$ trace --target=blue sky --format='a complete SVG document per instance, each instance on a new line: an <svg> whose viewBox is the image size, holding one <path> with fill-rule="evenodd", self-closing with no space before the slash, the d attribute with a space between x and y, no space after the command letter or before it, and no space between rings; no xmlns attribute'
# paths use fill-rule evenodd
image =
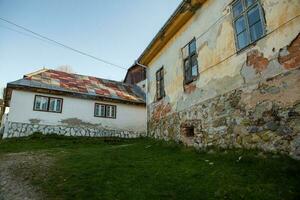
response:
<svg viewBox="0 0 300 200"><path fill-rule="evenodd" d="M147 46L154 36L166 21L182 0L79 0L0 0L0 17L1 17L70 46L98 57L128 68ZM8 29L14 29L23 32L25 32L0 20L0 88L4 87L7 82L13 81L23 77L23 75L44 67L51 68L56 68L63 65L69 65L76 73L95 76L115 80L122 80L127 72L119 69L46 42L35 39L27 35L21 34Z"/></svg>

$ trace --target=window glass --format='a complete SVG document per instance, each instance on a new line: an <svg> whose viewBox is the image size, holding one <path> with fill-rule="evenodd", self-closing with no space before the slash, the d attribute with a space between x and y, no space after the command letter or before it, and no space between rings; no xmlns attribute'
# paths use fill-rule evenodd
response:
<svg viewBox="0 0 300 200"><path fill-rule="evenodd" d="M195 39L191 41L189 45L189 54L197 53L196 52L196 40Z"/></svg>
<svg viewBox="0 0 300 200"><path fill-rule="evenodd" d="M247 32L245 31L241 33L237 36L238 44L239 49L243 48L248 45L248 41Z"/></svg>
<svg viewBox="0 0 300 200"><path fill-rule="evenodd" d="M186 72L189 68L189 59L186 59L184 62L184 68Z"/></svg>
<svg viewBox="0 0 300 200"><path fill-rule="evenodd" d="M253 41L255 41L261 37L262 37L263 33L263 28L261 23L259 20L259 22L250 27L251 39Z"/></svg>
<svg viewBox="0 0 300 200"><path fill-rule="evenodd" d="M48 102L49 98L48 97L36 96L35 103L35 110L46 111L47 111L48 107Z"/></svg>
<svg viewBox="0 0 300 200"><path fill-rule="evenodd" d="M105 117L105 105L100 105L100 115L101 117Z"/></svg>
<svg viewBox="0 0 300 200"><path fill-rule="evenodd" d="M111 117L111 106L106 106L106 115L107 117Z"/></svg>
<svg viewBox="0 0 300 200"><path fill-rule="evenodd" d="M95 116L100 116L99 113L99 109L101 107L97 104L95 104L95 114L94 112Z"/></svg>
<svg viewBox="0 0 300 200"><path fill-rule="evenodd" d="M251 6L255 1L256 0L245 0L246 4L247 7Z"/></svg>
<svg viewBox="0 0 300 200"><path fill-rule="evenodd" d="M244 17L240 17L240 18L236 20L235 25L237 35L238 34L244 31L245 31L246 27L246 26L245 22Z"/></svg>
<svg viewBox="0 0 300 200"><path fill-rule="evenodd" d="M191 59L191 75L194 77L198 75L198 66L197 59L197 55L193 55Z"/></svg>
<svg viewBox="0 0 300 200"><path fill-rule="evenodd" d="M248 20L249 26L253 25L254 24L259 21L260 21L260 15L259 11L258 6L255 6L255 7L251 9L248 13Z"/></svg>
<svg viewBox="0 0 300 200"><path fill-rule="evenodd" d="M115 106L109 105L107 105L106 108L106 117L110 118L114 118L115 116Z"/></svg>
<svg viewBox="0 0 300 200"><path fill-rule="evenodd" d="M95 106L95 115L99 117L105 117L105 105L97 104Z"/></svg>
<svg viewBox="0 0 300 200"><path fill-rule="evenodd" d="M156 87L157 99L161 99L164 95L164 72L163 67L159 69L156 73Z"/></svg>
<svg viewBox="0 0 300 200"><path fill-rule="evenodd" d="M50 98L49 109L50 112L61 112L61 107L62 103L61 99Z"/></svg>
<svg viewBox="0 0 300 200"><path fill-rule="evenodd" d="M233 11L234 17L236 17L240 15L243 11L243 7L242 2L241 0L237 2L233 7Z"/></svg>
<svg viewBox="0 0 300 200"><path fill-rule="evenodd" d="M115 108L117 107L113 106L112 107L112 117L115 118L116 116L116 112Z"/></svg>

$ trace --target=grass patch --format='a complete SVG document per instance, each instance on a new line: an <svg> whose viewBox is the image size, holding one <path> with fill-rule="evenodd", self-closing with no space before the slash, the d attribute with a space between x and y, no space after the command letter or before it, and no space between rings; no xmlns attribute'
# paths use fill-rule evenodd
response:
<svg viewBox="0 0 300 200"><path fill-rule="evenodd" d="M171 142L165 142L148 139L120 140L89 138L68 138L56 136L35 136L31 138L17 139L0 141L0 154L11 152L33 151L48 150L56 157L56 162L50 171L50 175L45 179L34 178L34 184L39 185L43 190L49 199L160 199L273 199L296 199L300 197L300 162L293 160L288 157L268 154L264 157L258 156L258 151L234 150L220 151L216 150L212 153L198 152L192 149L181 146Z"/></svg>

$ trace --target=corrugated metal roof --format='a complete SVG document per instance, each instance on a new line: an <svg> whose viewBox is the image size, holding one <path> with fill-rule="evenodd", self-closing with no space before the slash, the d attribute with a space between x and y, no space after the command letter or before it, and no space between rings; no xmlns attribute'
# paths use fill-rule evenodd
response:
<svg viewBox="0 0 300 200"><path fill-rule="evenodd" d="M22 86L34 88L39 88L52 90L56 91L69 92L93 96L97 96L106 98L111 99L131 102L140 103L145 103L145 95L141 89L136 86L134 86L121 82L114 81L95 77L57 71L57 70L46 69L24 76L24 78L10 83L9 82L8 86Z"/></svg>

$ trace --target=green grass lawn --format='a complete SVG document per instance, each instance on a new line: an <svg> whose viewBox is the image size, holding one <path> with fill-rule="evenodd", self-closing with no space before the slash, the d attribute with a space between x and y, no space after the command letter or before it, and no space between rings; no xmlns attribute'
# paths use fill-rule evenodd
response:
<svg viewBox="0 0 300 200"><path fill-rule="evenodd" d="M48 199L134 199L176 199L180 200L187 199L195 200L200 199L266 199L270 200L283 199L300 199L300 162L293 160L288 157L268 154L260 155L255 151L237 150L215 151L210 153L200 152L176 144L148 139L123 140L116 142L106 142L102 139L88 138L66 138L48 137L46 138L36 138L0 141L0 156L6 153L32 151L37 152L45 150L55 156L56 161L49 171L50 175L45 179L34 178L32 183L41 187Z"/></svg>

